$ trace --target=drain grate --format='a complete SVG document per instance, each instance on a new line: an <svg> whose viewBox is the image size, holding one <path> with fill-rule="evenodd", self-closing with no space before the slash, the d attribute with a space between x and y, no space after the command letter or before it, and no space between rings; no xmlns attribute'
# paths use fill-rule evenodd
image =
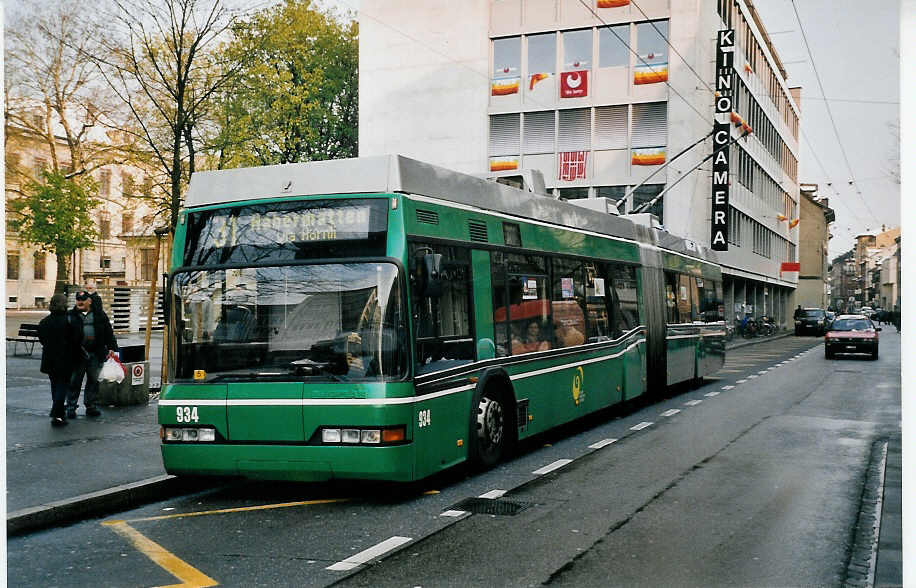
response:
<svg viewBox="0 0 916 588"><path fill-rule="evenodd" d="M531 503L497 499L490 499L475 497L471 497L463 500L449 508L449 510L461 510L477 514L486 514L508 516L513 516L534 505Z"/></svg>

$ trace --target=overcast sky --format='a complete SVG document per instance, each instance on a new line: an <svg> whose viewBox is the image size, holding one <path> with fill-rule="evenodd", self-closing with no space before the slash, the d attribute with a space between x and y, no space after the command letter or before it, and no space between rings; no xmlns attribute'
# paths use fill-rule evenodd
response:
<svg viewBox="0 0 916 588"><path fill-rule="evenodd" d="M829 251L832 258L852 248L855 236L867 231L880 231L882 223L892 228L900 225L900 187L893 177L898 164L899 88L899 38L900 6L896 0L762 0L755 5L787 70L789 86L802 86L801 116L802 128L799 182L819 184L821 196L828 196L836 215ZM805 44L805 36L810 47L810 57Z"/></svg>

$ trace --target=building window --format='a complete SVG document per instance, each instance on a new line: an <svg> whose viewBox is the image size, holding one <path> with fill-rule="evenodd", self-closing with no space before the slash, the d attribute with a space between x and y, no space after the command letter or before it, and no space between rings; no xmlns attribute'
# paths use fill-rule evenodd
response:
<svg viewBox="0 0 916 588"><path fill-rule="evenodd" d="M122 216L122 223L121 230L122 234L130 234L133 230L133 225L134 217L133 213L124 213Z"/></svg>
<svg viewBox="0 0 916 588"><path fill-rule="evenodd" d="M143 196L148 198L152 196L153 181L151 176L147 175L144 179L142 190Z"/></svg>
<svg viewBox="0 0 916 588"><path fill-rule="evenodd" d="M556 147L555 130L555 111L548 111L544 112L524 113L524 132L523 153L528 154L534 154L553 153Z"/></svg>
<svg viewBox="0 0 916 588"><path fill-rule="evenodd" d="M107 240L111 238L111 225L110 214L106 212L101 212L99 219L99 232L101 240Z"/></svg>
<svg viewBox="0 0 916 588"><path fill-rule="evenodd" d="M591 68L592 52L592 44L593 36L592 29L576 30L563 32L563 52L562 71L575 71Z"/></svg>
<svg viewBox="0 0 916 588"><path fill-rule="evenodd" d="M108 197L110 195L111 187L111 170L104 169L100 170L99 177L99 192L100 196Z"/></svg>
<svg viewBox="0 0 916 588"><path fill-rule="evenodd" d="M154 265L155 249L149 248L151 249L141 249L140 252L141 260L140 275L140 279L144 281L149 281L155 278L156 270Z"/></svg>
<svg viewBox="0 0 916 588"><path fill-rule="evenodd" d="M630 36L629 25L625 24L611 27L601 27L598 29L599 33L599 67L616 67L629 65L629 59L630 51L628 47L630 44Z"/></svg>
<svg viewBox="0 0 916 588"><path fill-rule="evenodd" d="M612 106L599 107L595 109L595 150L618 149L626 149L628 137L627 128L627 104L626 105Z"/></svg>
<svg viewBox="0 0 916 588"><path fill-rule="evenodd" d="M632 205L634 210L644 204L654 199L664 188L664 184L642 185L633 191L633 203ZM655 204L643 211L656 215L660 222L664 223L664 198L658 200Z"/></svg>
<svg viewBox="0 0 916 588"><path fill-rule="evenodd" d="M19 252L7 252L7 275L6 279L11 280L19 280L20 262Z"/></svg>
<svg viewBox="0 0 916 588"><path fill-rule="evenodd" d="M588 198L588 187L576 187L572 188L559 188L559 200L566 200L583 199Z"/></svg>
<svg viewBox="0 0 916 588"><path fill-rule="evenodd" d="M640 57L638 61L639 64L657 65L667 64L667 49L668 21L664 20L637 24L637 52Z"/></svg>
<svg viewBox="0 0 916 588"><path fill-rule="evenodd" d="M110 270L111 268L111 258L109 257L104 257L100 258L100 267L101 269Z"/></svg>
<svg viewBox="0 0 916 588"><path fill-rule="evenodd" d="M521 37L510 37L506 38L494 39L493 44L493 79L502 79L516 77L520 77L521 45Z"/></svg>
<svg viewBox="0 0 916 588"><path fill-rule="evenodd" d="M48 163L46 159L39 157L35 157L33 161L33 168L36 178L40 178L42 173L48 169Z"/></svg>
<svg viewBox="0 0 916 588"><path fill-rule="evenodd" d="M627 186L601 186L596 188L596 197L601 198L608 198L617 201L624 197L627 191Z"/></svg>
<svg viewBox="0 0 916 588"><path fill-rule="evenodd" d="M520 118L519 114L507 114L503 115L494 115L490 117L490 143L489 147L490 155L518 155L520 152Z"/></svg>
<svg viewBox="0 0 916 588"><path fill-rule="evenodd" d="M122 195L126 197L130 197L135 195L134 179L132 175L126 172L122 172Z"/></svg>
<svg viewBox="0 0 916 588"><path fill-rule="evenodd" d="M642 148L663 146L667 145L667 102L662 102L634 104L632 112L632 148Z"/></svg>
<svg viewBox="0 0 916 588"><path fill-rule="evenodd" d="M556 36L553 32L545 34L533 35L527 36L528 50L528 66L527 75L530 76L537 74L555 74L556 52Z"/></svg>
<svg viewBox="0 0 916 588"><path fill-rule="evenodd" d="M559 124L558 151L563 152L590 150L591 142L591 123L590 109L585 108L559 111Z"/></svg>
<svg viewBox="0 0 916 588"><path fill-rule="evenodd" d="M34 252L34 280L46 280L46 254L42 252Z"/></svg>

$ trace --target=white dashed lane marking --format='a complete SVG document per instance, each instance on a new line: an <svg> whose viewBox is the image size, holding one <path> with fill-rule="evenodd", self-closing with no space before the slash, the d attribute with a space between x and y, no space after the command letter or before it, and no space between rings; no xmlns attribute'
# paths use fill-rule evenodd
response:
<svg viewBox="0 0 916 588"><path fill-rule="evenodd" d="M348 571L366 563L412 540L408 537L394 536L370 548L332 565L325 569L335 571Z"/></svg>
<svg viewBox="0 0 916 588"><path fill-rule="evenodd" d="M695 399L684 403L684 405L689 406L696 406L702 403L703 401L699 399Z"/></svg>
<svg viewBox="0 0 916 588"><path fill-rule="evenodd" d="M592 444L587 447L594 449L600 449L615 442L619 439L610 438L608 439L604 439L598 442Z"/></svg>
<svg viewBox="0 0 916 588"><path fill-rule="evenodd" d="M722 390L730 390L735 388L735 386L731 385L727 385L722 387Z"/></svg>
<svg viewBox="0 0 916 588"><path fill-rule="evenodd" d="M459 517L467 513L467 511L455 510L448 510L441 513L440 516L445 517Z"/></svg>
<svg viewBox="0 0 916 588"><path fill-rule="evenodd" d="M506 494L507 490L495 489L482 494L478 498L490 499L494 499L499 498Z"/></svg>
<svg viewBox="0 0 916 588"><path fill-rule="evenodd" d="M550 472L560 468L564 466L573 461L572 459L561 459L554 462L536 470L532 473L536 475L542 475Z"/></svg>
<svg viewBox="0 0 916 588"><path fill-rule="evenodd" d="M674 415L679 413L681 411L678 409L672 409L662 412L660 416L665 417L669 417L674 416Z"/></svg>
<svg viewBox="0 0 916 588"><path fill-rule="evenodd" d="M652 425L654 423L650 422L642 422L630 428L630 430L637 431L644 429Z"/></svg>
<svg viewBox="0 0 916 588"><path fill-rule="evenodd" d="M716 391L712 391L714 392L711 392L704 394L704 396L709 397L714 397L720 394L720 392Z"/></svg>
<svg viewBox="0 0 916 588"><path fill-rule="evenodd" d="M743 384L747 382L747 379L743 379L736 381L736 384Z"/></svg>

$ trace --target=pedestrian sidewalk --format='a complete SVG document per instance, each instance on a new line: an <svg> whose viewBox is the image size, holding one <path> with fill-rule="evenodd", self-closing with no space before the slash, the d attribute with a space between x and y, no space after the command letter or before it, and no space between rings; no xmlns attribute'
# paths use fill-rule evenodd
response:
<svg viewBox="0 0 916 588"><path fill-rule="evenodd" d="M81 404L77 416L66 427L54 428L50 426L49 414L51 399L48 377L39 371L41 353L39 345L31 356L11 356L8 349L6 360L6 390L7 530L10 535L42 527L62 524L166 497L173 491L174 478L166 475L161 460L157 419L157 393L152 396L148 404L122 407L103 406L101 417L86 417ZM154 332L151 337L150 378L158 385L161 368L162 334ZM144 334L119 335L120 346L144 343Z"/></svg>

